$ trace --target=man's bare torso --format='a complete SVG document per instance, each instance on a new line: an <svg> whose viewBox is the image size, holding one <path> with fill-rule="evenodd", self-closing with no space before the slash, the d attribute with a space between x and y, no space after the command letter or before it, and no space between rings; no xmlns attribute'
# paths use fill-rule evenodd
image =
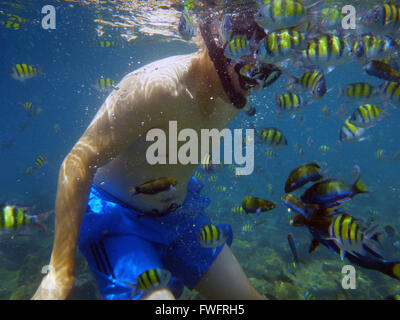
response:
<svg viewBox="0 0 400 320"><path fill-rule="evenodd" d="M146 150L153 142L146 142L146 132L151 128L158 128L164 130L168 138L169 121L177 120L178 131L187 128L192 128L200 134L200 129L223 129L239 113L233 106L215 95L217 88L209 88L209 80L203 77L201 73L210 74L206 69L212 67L211 62L203 55L196 54L177 56L161 60L143 67L131 73L125 77L104 104L98 114L106 112L112 116L115 103L109 103L130 90L136 90L154 96L152 89L157 90L156 86L164 86L171 94L167 96L161 95L158 101L153 99L150 106L146 106L145 117L131 124L145 127L139 137L130 142L115 158L97 170L93 183L122 201L143 212L149 212L155 209L162 212L168 209L172 203L181 204L186 196L187 184L197 166L193 165L169 164L149 165L146 159ZM132 197L129 190L133 187L159 177L172 177L178 180L175 191L162 192L155 195L136 195ZM178 147L183 144L185 142L178 142ZM129 105L123 106L121 108L129 108Z"/></svg>

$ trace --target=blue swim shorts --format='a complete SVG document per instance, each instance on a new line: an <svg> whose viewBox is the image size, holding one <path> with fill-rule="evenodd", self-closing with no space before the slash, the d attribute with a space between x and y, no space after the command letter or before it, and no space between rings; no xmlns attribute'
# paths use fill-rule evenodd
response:
<svg viewBox="0 0 400 320"><path fill-rule="evenodd" d="M97 281L100 292L106 300L140 299L144 294L140 290L132 298L132 288L125 283L136 283L136 279L142 272L154 268L160 268L168 270L171 274L171 279L168 283L168 287L177 299L183 293L183 284L192 290L219 254L224 244L215 249L201 247L198 241L197 236L201 227L211 222L203 210L211 203L209 198L199 195L203 185L199 180L193 177L189 182L187 196L182 206L164 216L156 217L146 217L143 213L136 211L99 188L92 186L88 204L88 209L82 223L78 243L79 249L88 261L89 266ZM230 246L232 242L232 231L230 225L218 225L226 234L228 238L226 243Z"/></svg>

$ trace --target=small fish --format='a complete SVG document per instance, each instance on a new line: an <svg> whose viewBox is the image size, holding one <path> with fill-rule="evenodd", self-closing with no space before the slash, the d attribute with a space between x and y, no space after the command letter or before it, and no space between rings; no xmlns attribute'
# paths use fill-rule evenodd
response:
<svg viewBox="0 0 400 320"><path fill-rule="evenodd" d="M306 71L302 76L298 78L285 71L285 75L286 74L293 79L287 83L286 87L296 86L296 88L300 88L300 90L311 93L313 99L318 100L322 98L326 94L328 90L327 91L326 81L323 72L319 70Z"/></svg>
<svg viewBox="0 0 400 320"><path fill-rule="evenodd" d="M166 270L158 268L153 268L155 269L150 269L143 272L136 278L136 283L125 282L126 285L133 288L131 295L132 299L139 291L141 291L146 294L156 290L159 290L167 286L171 278L171 273Z"/></svg>
<svg viewBox="0 0 400 320"><path fill-rule="evenodd" d="M22 104L22 105L25 110L31 117L36 116L40 114L41 114L42 110L40 107L34 106L33 106L32 102L26 102Z"/></svg>
<svg viewBox="0 0 400 320"><path fill-rule="evenodd" d="M364 82L358 82L360 83L355 83L347 85L341 92L341 95L345 97L347 102L348 101L361 102L365 101L369 101L373 100L377 98L379 93L374 86L373 86L368 83Z"/></svg>
<svg viewBox="0 0 400 320"><path fill-rule="evenodd" d="M265 63L270 63L275 64L287 59L292 55L293 51L301 48L305 43L306 35L297 28L290 28L288 29L283 29L272 32L268 32L264 38L259 41L255 53L255 55L258 61Z"/></svg>
<svg viewBox="0 0 400 320"><path fill-rule="evenodd" d="M280 96L277 92L275 97L276 101L277 110L278 114L280 113L295 114L303 110L303 109L307 104L307 103L299 94L291 92L287 92L281 95Z"/></svg>
<svg viewBox="0 0 400 320"><path fill-rule="evenodd" d="M380 4L375 6L366 12L360 19L360 23L367 29L375 32L379 34L395 34L399 32L400 28L400 21L398 18L400 15L400 6L393 4L389 3L387 4Z"/></svg>
<svg viewBox="0 0 400 320"><path fill-rule="evenodd" d="M329 230L329 240L333 240L340 249L341 260L343 261L346 252L359 255L364 256L368 253L372 254L379 258L382 258L380 250L376 244L379 244L377 237L381 233L375 232L377 225L367 230L363 230L358 221L347 214L337 214L334 218Z"/></svg>
<svg viewBox="0 0 400 320"><path fill-rule="evenodd" d="M366 128L362 128L354 125L354 124L350 122L350 117L345 120L345 121L340 130L339 141L343 143L344 142L359 142L364 140L365 139L364 135L366 131Z"/></svg>
<svg viewBox="0 0 400 320"><path fill-rule="evenodd" d="M387 35L382 36L373 34L374 33L369 33L363 35L357 40L353 43L353 52L356 57L367 61L373 59L385 59L396 53L398 46L395 40L391 37Z"/></svg>
<svg viewBox="0 0 400 320"><path fill-rule="evenodd" d="M266 220L260 220L260 221L253 223L248 223L243 225L242 228L242 232L240 233L244 234L249 233L254 231L255 227L262 224L266 222Z"/></svg>
<svg viewBox="0 0 400 320"><path fill-rule="evenodd" d="M30 215L29 213L30 209L26 207L22 207L13 205L0 205L0 229L5 229L10 230L19 228L23 226L35 225L41 228L47 232L47 229L43 223L43 221L47 219L54 211L50 211L37 215Z"/></svg>
<svg viewBox="0 0 400 320"><path fill-rule="evenodd" d="M107 40L101 40L97 42L98 47L104 48L108 48L117 47L118 45L119 44L115 41Z"/></svg>
<svg viewBox="0 0 400 320"><path fill-rule="evenodd" d="M303 24L307 21L309 15L313 14L312 9L322 3L324 1L317 1L307 6L305 6L301 0L266 0L262 2L262 6L259 11L255 14L254 18L257 24L264 29L270 30L274 30L293 27Z"/></svg>
<svg viewBox="0 0 400 320"><path fill-rule="evenodd" d="M232 208L232 212L239 215L245 212L244 211L244 210L242 206L236 206Z"/></svg>
<svg viewBox="0 0 400 320"><path fill-rule="evenodd" d="M275 148L279 148L288 146L288 142L286 138L279 129L273 128L265 128L260 131L255 133L258 141L265 144L270 147Z"/></svg>
<svg viewBox="0 0 400 320"><path fill-rule="evenodd" d="M197 236L199 242L202 247L207 248L216 248L220 246L226 242L227 238L227 236L220 227L216 226L212 224L206 224L201 228L200 232Z"/></svg>
<svg viewBox="0 0 400 320"><path fill-rule="evenodd" d="M297 254L297 251L293 235L294 234L290 233L288 235L288 240L289 246L291 250L293 257L293 261L296 263L300 262L299 261Z"/></svg>
<svg viewBox="0 0 400 320"><path fill-rule="evenodd" d="M45 157L43 155L39 155L37 159L35 161L35 168L39 168L42 167L45 162Z"/></svg>
<svg viewBox="0 0 400 320"><path fill-rule="evenodd" d="M353 184L349 187L343 180L335 179L330 179L319 182L315 184L304 192L300 199L306 204L316 204L328 208L334 207L352 199L356 195L362 193L367 193L369 192L359 176L358 176Z"/></svg>
<svg viewBox="0 0 400 320"><path fill-rule="evenodd" d="M400 106L400 82L384 82L379 86L379 90L383 98L384 99L390 103L391 103L397 106Z"/></svg>
<svg viewBox="0 0 400 320"><path fill-rule="evenodd" d="M362 68L367 72L367 74L387 81L391 81L400 82L400 73L391 66L388 64L380 60L372 60Z"/></svg>
<svg viewBox="0 0 400 320"><path fill-rule="evenodd" d="M252 52L251 48L253 44L253 40L248 40L246 36L244 35L236 35L234 36L233 36L231 41L228 42L225 48L224 53L227 58L235 60L239 60L244 57L249 56L253 53Z"/></svg>
<svg viewBox="0 0 400 320"><path fill-rule="evenodd" d="M194 35L195 37L196 32L193 20L191 16L188 12L183 12L181 16L179 21L178 30L183 39L187 41L191 40Z"/></svg>
<svg viewBox="0 0 400 320"><path fill-rule="evenodd" d="M361 128L369 128L375 125L380 121L386 116L387 116L384 110L380 109L377 105L373 104L365 104L367 105L360 106L354 111L349 121L354 125Z"/></svg>
<svg viewBox="0 0 400 320"><path fill-rule="evenodd" d="M323 177L321 167L316 163L309 163L302 165L291 171L286 181L285 186L285 193L289 193L294 191L300 188L309 182L321 180Z"/></svg>
<svg viewBox="0 0 400 320"><path fill-rule="evenodd" d="M332 114L330 110L326 104L325 107L324 105L321 109L321 112L322 116L326 118L330 118Z"/></svg>
<svg viewBox="0 0 400 320"><path fill-rule="evenodd" d="M341 26L344 16L341 12L341 8L335 6L333 7L329 7L325 8L320 11L321 18L321 22L319 23L319 27L318 29L323 31L324 32L330 32L336 30Z"/></svg>
<svg viewBox="0 0 400 320"><path fill-rule="evenodd" d="M217 189L217 191L224 192L226 192L227 188L224 186L218 186Z"/></svg>
<svg viewBox="0 0 400 320"><path fill-rule="evenodd" d="M59 124L57 123L55 124L54 124L53 128L56 133L59 133L61 130L61 128Z"/></svg>
<svg viewBox="0 0 400 320"><path fill-rule="evenodd" d="M216 181L217 179L217 178L214 174L212 177L211 175L208 179L208 183L209 181L211 183Z"/></svg>
<svg viewBox="0 0 400 320"><path fill-rule="evenodd" d="M116 82L113 80L109 78L106 78L102 77L98 79L93 86L94 88L100 92L104 92L105 93L110 92L114 89L116 89L116 85L115 87Z"/></svg>
<svg viewBox="0 0 400 320"><path fill-rule="evenodd" d="M378 149L375 155L377 160L383 160L384 158L384 151L383 149L379 149L379 151Z"/></svg>
<svg viewBox="0 0 400 320"><path fill-rule="evenodd" d="M140 185L132 188L130 188L131 197L139 194L152 195L158 194L158 193L172 190L176 190L173 188L177 185L178 181L174 178L162 177L162 178L151 180Z"/></svg>
<svg viewBox="0 0 400 320"><path fill-rule="evenodd" d="M210 174L216 172L218 167L218 165L212 162L212 158L210 154L205 154L202 161L201 166L202 171L206 174Z"/></svg>
<svg viewBox="0 0 400 320"><path fill-rule="evenodd" d="M278 156L277 155L273 150L266 150L268 151L264 151L266 152L264 153L267 159L274 159Z"/></svg>
<svg viewBox="0 0 400 320"><path fill-rule="evenodd" d="M329 152L331 149L329 146L325 145L321 145L319 149L321 153L325 154Z"/></svg>
<svg viewBox="0 0 400 320"><path fill-rule="evenodd" d="M352 58L352 51L351 44L343 37L338 36L331 34L325 34L319 36L308 42L307 49L303 50L301 53L304 60L311 65L316 66L326 66L331 67L338 66L345 63L350 61Z"/></svg>
<svg viewBox="0 0 400 320"><path fill-rule="evenodd" d="M24 81L33 78L39 74L39 68L32 65L29 65L24 63L20 63L13 66L11 71L10 74L13 79L20 81Z"/></svg>
<svg viewBox="0 0 400 320"><path fill-rule="evenodd" d="M9 29L14 30L16 31L21 29L21 24L17 22L13 21L5 21L1 23L3 24L5 28Z"/></svg>
<svg viewBox="0 0 400 320"><path fill-rule="evenodd" d="M276 205L273 203L267 200L262 199L250 196L245 196L242 202L242 206L246 213L246 214L253 213L257 213L257 214L275 209Z"/></svg>

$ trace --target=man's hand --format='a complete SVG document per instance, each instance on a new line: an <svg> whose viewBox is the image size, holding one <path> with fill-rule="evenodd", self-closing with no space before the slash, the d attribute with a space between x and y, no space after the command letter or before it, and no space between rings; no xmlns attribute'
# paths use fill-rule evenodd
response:
<svg viewBox="0 0 400 320"><path fill-rule="evenodd" d="M42 273L49 271L47 275L43 278L41 284L32 298L32 300L61 300L66 299L73 286L73 277L67 278L69 277L61 277L56 275L54 268L50 264L42 269Z"/></svg>

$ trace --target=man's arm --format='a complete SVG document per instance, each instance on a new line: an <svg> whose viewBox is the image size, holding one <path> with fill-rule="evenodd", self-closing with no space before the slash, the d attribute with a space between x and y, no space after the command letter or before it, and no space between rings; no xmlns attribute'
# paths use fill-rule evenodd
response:
<svg viewBox="0 0 400 320"><path fill-rule="evenodd" d="M63 161L59 175L56 203L55 228L55 236L49 271L32 299L65 299L72 288L74 280L74 266L76 249L81 223L87 208L88 198L96 169L102 166L117 155L136 138L147 130L147 125L141 125L141 119L146 119L145 114L150 113L154 101L148 95L144 94L139 85L134 84L135 76L128 77L119 84L120 88L112 93L107 99L84 134Z"/></svg>

